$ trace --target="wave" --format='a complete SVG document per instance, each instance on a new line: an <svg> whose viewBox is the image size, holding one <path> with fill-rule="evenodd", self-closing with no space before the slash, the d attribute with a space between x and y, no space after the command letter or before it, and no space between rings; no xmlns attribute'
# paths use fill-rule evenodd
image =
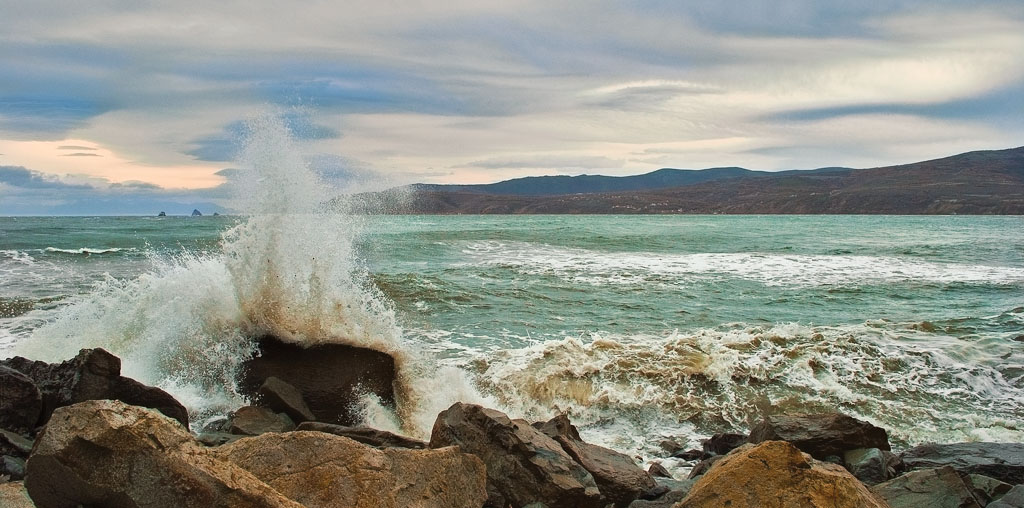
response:
<svg viewBox="0 0 1024 508"><path fill-rule="evenodd" d="M83 247L75 249L65 249L53 247L46 247L44 251L54 253L77 254L91 255L98 254L105 254L116 253L124 251L132 251L135 249L111 248L97 248Z"/></svg>
<svg viewBox="0 0 1024 508"><path fill-rule="evenodd" d="M902 282L1024 284L1024 272L1022 268L919 261L904 258L858 255L816 255L757 253L706 253L684 254L649 252L608 252L520 242L483 241L470 243L461 251L475 264L512 268L531 275L544 274L556 275L585 284L612 284L685 283L725 277L733 277L755 281L770 286L807 286L868 284L878 282Z"/></svg>
<svg viewBox="0 0 1024 508"><path fill-rule="evenodd" d="M15 250L0 250L0 256L16 263L27 265L31 265L35 263L35 259L31 255L26 252Z"/></svg>

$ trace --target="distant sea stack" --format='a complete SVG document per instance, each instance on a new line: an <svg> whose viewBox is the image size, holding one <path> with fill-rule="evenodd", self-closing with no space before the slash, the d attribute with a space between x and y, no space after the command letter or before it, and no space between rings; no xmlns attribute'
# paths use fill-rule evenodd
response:
<svg viewBox="0 0 1024 508"><path fill-rule="evenodd" d="M202 216L202 214L198 209L194 209L191 215L191 216L195 217L198 216Z"/></svg>
<svg viewBox="0 0 1024 508"><path fill-rule="evenodd" d="M158 217L166 217L166 213L164 211L160 211L158 214Z"/></svg>

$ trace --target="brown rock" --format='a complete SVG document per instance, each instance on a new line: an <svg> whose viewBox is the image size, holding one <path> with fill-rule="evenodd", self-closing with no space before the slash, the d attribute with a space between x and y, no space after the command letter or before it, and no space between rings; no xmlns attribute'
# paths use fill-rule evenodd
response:
<svg viewBox="0 0 1024 508"><path fill-rule="evenodd" d="M380 450L343 437L317 432L297 431L284 434L266 434L251 438L244 438L216 449L216 455L251 472L279 492L309 508L356 508L453 507L479 508L486 499L486 475L483 463L476 457L452 447L429 450L416 450L393 448Z"/></svg>
<svg viewBox="0 0 1024 508"><path fill-rule="evenodd" d="M804 415L778 415L766 417L764 421L752 428L748 441L755 444L771 440L788 441L801 450L820 460L830 456L842 456L844 451L863 448L877 448L881 450L891 450L886 431L869 423L838 413Z"/></svg>
<svg viewBox="0 0 1024 508"><path fill-rule="evenodd" d="M655 462L650 465L648 472L649 474L654 477L673 478L670 472L660 463Z"/></svg>
<svg viewBox="0 0 1024 508"><path fill-rule="evenodd" d="M721 459L715 466L700 478L683 500L675 508L719 507L742 508L885 508L886 504L873 495L867 488L840 466L815 461L788 442L768 441L755 446L738 448Z"/></svg>
<svg viewBox="0 0 1024 508"><path fill-rule="evenodd" d="M92 400L57 409L39 437L27 464L26 488L37 505L48 508L73 508L81 505L114 508L135 508L139 506L188 506L301 508L298 504L284 497L243 469L214 456L210 450L197 444L189 433L173 420L154 411L109 400Z"/></svg>
<svg viewBox="0 0 1024 508"><path fill-rule="evenodd" d="M540 430L560 444L563 450L590 473L604 498L618 507L625 507L643 493L655 486L655 481L650 475L636 464L631 457L613 450L585 442L581 439L577 430L570 422L567 416L562 414L541 425Z"/></svg>
<svg viewBox="0 0 1024 508"><path fill-rule="evenodd" d="M287 432L295 429L294 423L285 415L276 413L269 409L262 407L244 406L231 414L228 421L228 429L230 433L254 436L269 432Z"/></svg>
<svg viewBox="0 0 1024 508"><path fill-rule="evenodd" d="M8 482L6 483L0 483L0 507L7 508L35 508L36 506L32 501L27 492L22 482Z"/></svg>
<svg viewBox="0 0 1024 508"><path fill-rule="evenodd" d="M186 409L168 393L158 388L147 386L132 379L120 375L121 360L103 349L82 349L75 358L58 364L49 364L20 357L0 360L0 364L21 372L33 381L42 395L42 408L39 420L40 425L44 424L56 408L89 400L113 399L122 401L128 404L156 409L166 415L177 420L184 426L188 427L188 414Z"/></svg>
<svg viewBox="0 0 1024 508"><path fill-rule="evenodd" d="M427 443L388 432L363 426L350 427L316 422L304 422L298 426L297 430L321 432L349 438L364 444L380 448L395 447L414 449L427 449Z"/></svg>
<svg viewBox="0 0 1024 508"><path fill-rule="evenodd" d="M712 468L724 455L714 455L696 464L691 470L687 478L692 479L696 478L704 474Z"/></svg>
<svg viewBox="0 0 1024 508"><path fill-rule="evenodd" d="M263 405L263 396L258 391L270 377L275 377L297 389L316 421L346 425L357 425L361 419L358 410L358 404L362 393L375 394L385 405L394 406L395 363L392 357L385 353L369 349L339 344L326 344L308 347L283 342L271 335L259 339L258 356L244 363L239 374L239 390L258 404Z"/></svg>
<svg viewBox="0 0 1024 508"><path fill-rule="evenodd" d="M33 431L39 422L42 406L42 400L40 392L31 379L22 373L6 366L0 365L0 428L22 433L28 433Z"/></svg>
<svg viewBox="0 0 1024 508"><path fill-rule="evenodd" d="M919 507L940 508L980 508L971 492L953 468L947 466L940 468L914 471L875 486L870 489L887 501L891 508L915 508Z"/></svg>
<svg viewBox="0 0 1024 508"><path fill-rule="evenodd" d="M550 508L595 508L603 506L602 497L591 474L571 458L558 443L523 420L511 420L504 413L476 405L457 403L439 414L433 428L430 443L430 448L457 445L464 451L478 456L486 466L488 498L487 505L493 507L522 506L537 502L543 503Z"/></svg>
<svg viewBox="0 0 1024 508"><path fill-rule="evenodd" d="M294 422L299 423L317 420L311 411L297 388L276 377L272 376L265 380L258 390L261 403L276 412L287 414Z"/></svg>

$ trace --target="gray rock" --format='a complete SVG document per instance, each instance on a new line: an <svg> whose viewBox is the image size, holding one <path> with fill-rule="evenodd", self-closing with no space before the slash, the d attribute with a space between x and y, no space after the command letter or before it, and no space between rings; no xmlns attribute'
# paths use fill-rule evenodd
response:
<svg viewBox="0 0 1024 508"><path fill-rule="evenodd" d="M874 485L886 481L895 477L895 471L890 465L896 461L895 454L875 448L849 450L844 453L842 464L856 477L867 485Z"/></svg>
<svg viewBox="0 0 1024 508"><path fill-rule="evenodd" d="M228 421L228 431L233 434L238 434L254 436L269 432L287 432L295 429L295 425L286 415L276 413L269 409L263 407L245 406L237 410L230 415Z"/></svg>
<svg viewBox="0 0 1024 508"><path fill-rule="evenodd" d="M934 468L948 465L962 474L979 474L993 478L1012 485L1024 483L1024 443L999 443L977 442L975 443L933 444L922 445L902 452L901 458L907 470Z"/></svg>
<svg viewBox="0 0 1024 508"><path fill-rule="evenodd" d="M688 479L693 479L704 474L717 462L725 455L715 455L696 464L691 470L690 474L688 475Z"/></svg>
<svg viewBox="0 0 1024 508"><path fill-rule="evenodd" d="M486 506L499 507L520 506L540 501L552 508L603 508L602 497L592 475L569 456L557 442L522 420L511 420L504 413L476 405L457 403L439 414L433 428L429 445L432 448L457 445L465 452L478 456L486 466L488 499Z"/></svg>
<svg viewBox="0 0 1024 508"><path fill-rule="evenodd" d="M219 446L233 442L245 436L242 434L233 434L225 432L215 432L201 432L196 438L198 442L206 446L211 447Z"/></svg>
<svg viewBox="0 0 1024 508"><path fill-rule="evenodd" d="M991 502L1003 496L1012 489L1013 486L992 478L986 476L974 474L970 474L962 477L965 484L970 490L980 505L986 506Z"/></svg>
<svg viewBox="0 0 1024 508"><path fill-rule="evenodd" d="M708 458L716 454L710 454L701 450L692 449L690 450L681 450L674 453L671 456L675 458L680 458L687 461L697 461Z"/></svg>
<svg viewBox="0 0 1024 508"><path fill-rule="evenodd" d="M652 500L634 500L627 508L672 508L680 501L684 499L688 493L688 490L672 490L663 495L662 496Z"/></svg>
<svg viewBox="0 0 1024 508"><path fill-rule="evenodd" d="M989 504L986 508L1024 508L1024 485L1016 485L1008 492L1000 498Z"/></svg>
<svg viewBox="0 0 1024 508"><path fill-rule="evenodd" d="M671 473L663 466L659 462L654 462L649 466L648 473L653 477L673 478L672 477Z"/></svg>
<svg viewBox="0 0 1024 508"><path fill-rule="evenodd" d="M0 475L6 475L13 481L18 481L24 479L25 471L25 461L23 458L15 457L8 455L0 456Z"/></svg>
<svg viewBox="0 0 1024 508"><path fill-rule="evenodd" d="M395 447L414 449L427 449L427 443L388 432L363 426L344 426L315 422L304 422L299 425L297 430L304 431L316 431L350 438L361 443L380 448Z"/></svg>
<svg viewBox="0 0 1024 508"><path fill-rule="evenodd" d="M953 468L946 466L939 468L914 471L875 486L870 489L885 500L891 508L981 508L970 491Z"/></svg>
<svg viewBox="0 0 1024 508"><path fill-rule="evenodd" d="M311 411L297 388L276 377L272 376L265 380L258 390L258 394L262 404L276 412L287 414L294 422L299 423L316 420L315 416Z"/></svg>
<svg viewBox="0 0 1024 508"><path fill-rule="evenodd" d="M710 438L702 441L702 447L704 452L713 455L724 455L747 442L747 435L735 433L717 433ZM703 457L695 457L698 459ZM694 459L686 459L689 460L696 460Z"/></svg>
<svg viewBox="0 0 1024 508"><path fill-rule="evenodd" d="M27 433L32 432L39 423L42 406L42 396L35 384L28 376L16 370L6 366L0 365L0 428L8 429L16 432Z"/></svg>
<svg viewBox="0 0 1024 508"><path fill-rule="evenodd" d="M18 434L4 429L0 429L0 454L21 457L27 457L31 451L34 444L33 440Z"/></svg>
<svg viewBox="0 0 1024 508"><path fill-rule="evenodd" d="M799 449L820 460L832 455L841 456L845 451L862 448L877 448L883 450L891 450L886 431L869 423L838 413L804 415L781 415L769 416L751 430L749 442L754 444L772 440L788 441Z"/></svg>

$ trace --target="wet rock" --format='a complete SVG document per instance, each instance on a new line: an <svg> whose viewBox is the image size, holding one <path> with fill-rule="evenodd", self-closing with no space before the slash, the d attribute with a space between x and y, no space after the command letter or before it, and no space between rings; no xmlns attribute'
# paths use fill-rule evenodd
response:
<svg viewBox="0 0 1024 508"><path fill-rule="evenodd" d="M789 443L781 441L767 441L754 446L743 446L726 455L710 470L698 480L687 496L677 507L687 508L704 507L758 508L769 506L798 506L808 508L885 508L884 504L861 483L842 467L814 460Z"/></svg>
<svg viewBox="0 0 1024 508"><path fill-rule="evenodd" d="M962 479L975 498L981 506L986 506L993 501L1002 497L1012 489L1012 486L996 479L981 475L971 474L966 476L962 476Z"/></svg>
<svg viewBox="0 0 1024 508"><path fill-rule="evenodd" d="M999 443L977 442L976 443L928 444L915 447L903 452L900 456L907 470L929 469L949 465L962 474L981 474L1014 485L1024 483L1024 443Z"/></svg>
<svg viewBox="0 0 1024 508"><path fill-rule="evenodd" d="M704 474L711 469L712 466L721 459L725 455L716 455L703 460L694 466L691 470L688 479L693 479Z"/></svg>
<svg viewBox="0 0 1024 508"><path fill-rule="evenodd" d="M649 466L648 473L653 477L657 477L672 478L671 473L663 466L659 463L655 462Z"/></svg>
<svg viewBox="0 0 1024 508"><path fill-rule="evenodd" d="M629 508L672 508L677 503L686 497L689 491L681 490L672 490L659 497L651 500L641 499L632 502L629 506Z"/></svg>
<svg viewBox="0 0 1024 508"><path fill-rule="evenodd" d="M697 461L708 458L713 454L708 454L702 450L690 449L692 450L679 451L670 455L675 458L680 458L687 461Z"/></svg>
<svg viewBox="0 0 1024 508"><path fill-rule="evenodd" d="M300 508L298 504L284 497L243 469L214 456L211 450L199 445L179 423L155 411L110 400L90 400L55 410L51 419L40 435L26 468L26 487L33 500L42 507L102 506L112 508L133 508L139 506L154 506L154 499L161 506L271 507Z"/></svg>
<svg viewBox="0 0 1024 508"><path fill-rule="evenodd" d="M874 485L889 480L895 476L895 470L891 465L896 461L896 457L892 453L874 448L850 450L844 453L842 464L857 478L867 485Z"/></svg>
<svg viewBox="0 0 1024 508"><path fill-rule="evenodd" d="M711 438L702 441L702 448L707 454L714 455L724 455L747 442L747 436L743 434L733 433L716 433Z"/></svg>
<svg viewBox="0 0 1024 508"><path fill-rule="evenodd" d="M183 426L188 427L188 414L186 409L168 393L158 388L147 386L132 379L120 375L121 362L119 358L102 349L82 349L76 357L59 364L53 364L16 357L0 361L0 365L4 365L20 372L32 380L41 393L42 403L39 424L45 423L56 408L90 400L112 399L121 401L127 404L155 409L180 422Z"/></svg>
<svg viewBox="0 0 1024 508"><path fill-rule="evenodd" d="M234 434L226 432L220 432L216 431L212 432L200 432L196 437L197 442L209 447L215 447L230 443L244 437L244 434Z"/></svg>
<svg viewBox="0 0 1024 508"><path fill-rule="evenodd" d="M1016 485L1007 493L1001 497L989 504L988 504L986 508L1024 508L1024 485Z"/></svg>
<svg viewBox="0 0 1024 508"><path fill-rule="evenodd" d="M9 482L5 483L0 483L0 507L7 508L35 508L36 506L31 499L22 482Z"/></svg>
<svg viewBox="0 0 1024 508"><path fill-rule="evenodd" d="M296 424L308 421L315 421L316 419L303 398L301 392L293 386L276 377L272 376L265 380L258 390L258 394L263 405L277 412L287 414Z"/></svg>
<svg viewBox="0 0 1024 508"><path fill-rule="evenodd" d="M877 448L881 450L891 450L886 431L869 423L838 413L804 415L779 415L769 416L751 430L749 442L755 444L771 440L787 441L817 459L822 460L831 455L841 456L845 451L862 448Z"/></svg>
<svg viewBox="0 0 1024 508"><path fill-rule="evenodd" d="M563 450L578 463L591 473L601 493L607 501L619 507L624 507L637 498L644 492L656 486L652 477L635 463L631 457L613 450L585 442L581 439L577 430L570 422L567 416L562 414L541 425L540 430L560 444Z"/></svg>
<svg viewBox="0 0 1024 508"><path fill-rule="evenodd" d="M377 449L344 437L319 432L297 431L285 434L266 434L252 438L246 438L216 449L216 455L247 470L282 494L308 508L356 508L453 507L478 508L487 499L485 466L476 456L462 452L455 447L426 450L415 450L399 448Z"/></svg>
<svg viewBox="0 0 1024 508"><path fill-rule="evenodd" d="M955 470L946 466L939 468L914 471L875 486L870 489L883 498L891 508L918 508L922 507L939 508L981 508Z"/></svg>
<svg viewBox="0 0 1024 508"><path fill-rule="evenodd" d="M0 365L0 427L17 432L26 433L33 431L39 422L42 409L42 399L41 394L32 380L24 374L9 367Z"/></svg>
<svg viewBox="0 0 1024 508"><path fill-rule="evenodd" d="M25 471L25 459L8 455L4 455L0 457L0 475L5 475L11 480L16 481L24 479Z"/></svg>
<svg viewBox="0 0 1024 508"><path fill-rule="evenodd" d="M2 429L0 429L0 454L24 458L28 456L31 451L34 444L33 440L13 432Z"/></svg>
<svg viewBox="0 0 1024 508"><path fill-rule="evenodd" d="M457 445L464 451L478 456L486 466L488 499L485 506L494 507L521 506L540 501L552 508L592 508L603 507L602 498L592 475L568 455L557 442L522 420L511 420L504 413L476 405L457 403L438 415L433 428L429 446L433 448Z"/></svg>
<svg viewBox="0 0 1024 508"><path fill-rule="evenodd" d="M259 340L257 357L243 363L239 377L239 390L260 405L264 404L260 389L269 378L275 377L297 389L316 421L346 425L357 425L361 419L359 412L359 399L364 394L374 394L385 405L394 407L395 366L393 358L388 354L369 349L339 344L325 344L307 347L286 343L267 335Z"/></svg>
<svg viewBox="0 0 1024 508"><path fill-rule="evenodd" d="M674 439L665 439L659 442L659 446L662 450L671 455L683 449L685 446L678 441Z"/></svg>
<svg viewBox="0 0 1024 508"><path fill-rule="evenodd" d="M295 425L286 415L278 414L271 410L263 407L243 406L229 416L227 428L230 433L254 436L269 432L287 432L295 429Z"/></svg>
<svg viewBox="0 0 1024 508"><path fill-rule="evenodd" d="M344 426L315 422L304 422L298 426L297 430L321 432L349 438L364 444L380 448L395 447L414 449L427 449L427 443L388 432L363 426Z"/></svg>

